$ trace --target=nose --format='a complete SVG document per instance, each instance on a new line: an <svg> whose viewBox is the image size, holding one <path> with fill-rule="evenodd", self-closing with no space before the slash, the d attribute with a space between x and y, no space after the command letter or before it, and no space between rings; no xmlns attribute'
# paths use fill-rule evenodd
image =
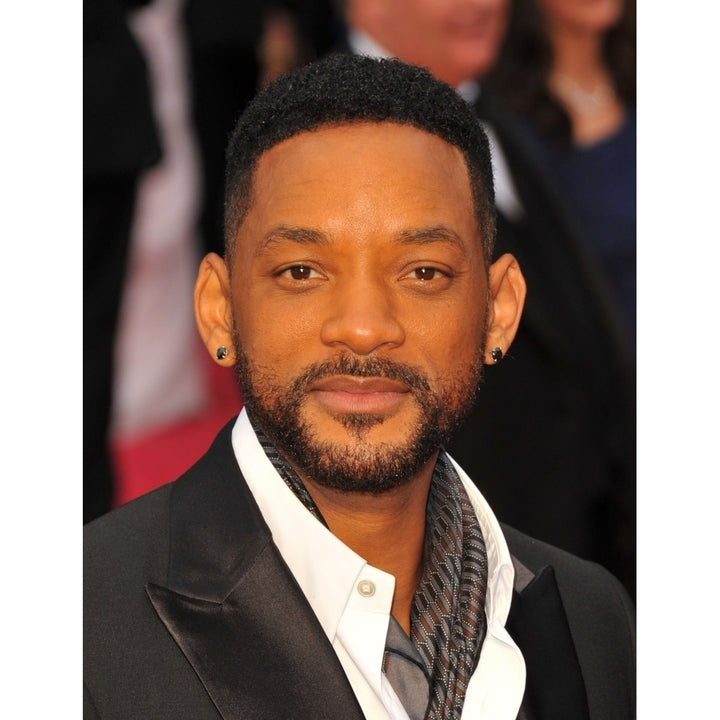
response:
<svg viewBox="0 0 720 720"><path fill-rule="evenodd" d="M397 315L397 310L392 291L381 279L363 278L348 282L338 283L329 300L327 314L322 323L321 336L322 342L330 346L343 346L358 355L369 355L381 348L387 348L401 345L405 339L404 329Z"/></svg>

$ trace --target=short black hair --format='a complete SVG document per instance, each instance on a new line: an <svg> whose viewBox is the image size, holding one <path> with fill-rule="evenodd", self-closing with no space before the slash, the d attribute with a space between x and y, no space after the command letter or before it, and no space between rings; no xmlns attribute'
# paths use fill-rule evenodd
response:
<svg viewBox="0 0 720 720"><path fill-rule="evenodd" d="M472 108L448 85L435 78L426 70L395 59L379 59L347 54L333 54L285 74L259 91L240 117L230 137L226 154L225 197L225 249L228 262L232 260L235 239L249 208L254 172L260 156L279 143L300 133L325 127L360 122L388 122L412 126L435 135L462 151L468 168L476 217L481 236L485 260L490 263L495 235L495 213L492 168L487 138Z"/></svg>

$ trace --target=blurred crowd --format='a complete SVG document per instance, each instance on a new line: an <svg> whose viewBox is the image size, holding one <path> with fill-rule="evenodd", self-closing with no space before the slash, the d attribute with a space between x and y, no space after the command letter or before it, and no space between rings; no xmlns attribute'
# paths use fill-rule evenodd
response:
<svg viewBox="0 0 720 720"><path fill-rule="evenodd" d="M254 4L227 0L84 0L84 518L86 522L113 507L116 473L110 449L113 436L137 436L200 411L210 400L193 322L192 290L198 259L208 251L222 253L223 162L225 142L235 119L258 88L281 73L332 51L395 57L425 67L454 87L474 107L491 140L498 210L496 253L513 252L528 282L528 299L518 336L506 360L488 369L478 396L478 412L471 415L449 449L486 496L502 522L608 567L635 594L635 96L635 0L326 0L286 0Z"/></svg>

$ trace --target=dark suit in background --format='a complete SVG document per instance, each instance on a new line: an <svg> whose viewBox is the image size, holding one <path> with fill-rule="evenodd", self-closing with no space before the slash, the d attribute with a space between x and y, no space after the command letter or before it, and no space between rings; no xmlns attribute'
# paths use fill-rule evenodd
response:
<svg viewBox="0 0 720 720"><path fill-rule="evenodd" d="M83 421L84 523L106 512L112 507L115 476L110 451L110 433L115 341L130 240L130 230L135 204L136 186L141 173L160 158L161 151L155 125L144 58L127 25L126 11L144 5L146 1L85 0L83 6L83 342Z"/></svg>
<svg viewBox="0 0 720 720"><path fill-rule="evenodd" d="M236 463L231 444L231 422L220 434L206 455L178 480L86 526L84 659L85 669L85 718L122 719L133 717L161 720L273 719L354 720L363 716L338 659L312 610L282 558ZM620 584L604 570L503 526L512 556L525 568L518 574L507 628L526 657L528 680L524 704L527 720L628 720L634 716L634 612Z"/></svg>
<svg viewBox="0 0 720 720"><path fill-rule="evenodd" d="M507 159L525 216L515 223L499 212L495 256L510 251L518 261L527 282L528 291L520 327L508 356L495 366L488 367L475 410L448 448L477 484L500 519L533 536L608 567L621 580L633 597L635 592L635 380L633 347L624 341L621 319L604 277L548 178L514 129L513 122L484 90L476 106L478 116L493 127Z"/></svg>

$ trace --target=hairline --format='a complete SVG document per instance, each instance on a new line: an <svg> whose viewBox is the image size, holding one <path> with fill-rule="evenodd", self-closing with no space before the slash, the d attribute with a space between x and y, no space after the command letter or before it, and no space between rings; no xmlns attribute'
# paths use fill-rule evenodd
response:
<svg viewBox="0 0 720 720"><path fill-rule="evenodd" d="M270 151L285 142L303 135L328 129L366 125L394 125L400 127L410 127L434 136L458 151L464 164L470 189L473 207L473 212L481 244L484 264L489 267L494 246L495 218L490 216L494 213L494 202L483 212L482 202L488 200L488 189L483 186L481 175L474 180L471 165L468 161L468 153L457 143L453 142L441 134L410 120L405 121L399 118L376 119L359 117L320 121L313 126L303 128L277 141L257 154L248 165L247 171L236 176L233 191L226 196L225 207L224 245L226 261L231 272L239 232L254 201L256 179L260 160ZM483 197L476 197L478 191Z"/></svg>

